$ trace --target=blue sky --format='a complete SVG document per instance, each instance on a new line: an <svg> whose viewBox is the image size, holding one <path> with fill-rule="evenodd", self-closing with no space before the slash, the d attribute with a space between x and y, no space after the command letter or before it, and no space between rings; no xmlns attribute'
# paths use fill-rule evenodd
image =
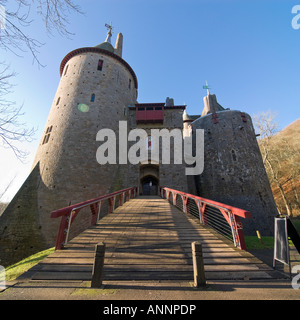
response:
<svg viewBox="0 0 300 320"><path fill-rule="evenodd" d="M105 40L106 32L104 24L112 22L114 29L112 42L115 43L117 33L122 32L124 37L123 57L131 66L137 75L139 87L138 94L138 102L164 102L167 96L175 99L175 104L186 104L188 114L200 114L203 107L203 98L207 92L202 87L207 79L212 92L217 95L218 102L225 108L237 109L248 113L252 116L260 112L270 110L276 113L280 128L285 127L299 117L300 31L292 29L291 22L294 15L291 11L296 2L285 0L250 0L85 0L79 1L73 0L80 5L85 15L72 14L68 28L73 34L69 40L55 33L51 37L47 34L37 14L31 13L35 21L25 31L32 37L44 43L40 49L39 60L46 67L38 67L29 53L23 53L21 58L9 52L1 52L1 61L6 61L17 74L14 80L15 85L14 92L9 98L23 105L24 116L23 120L28 126L37 128L35 139L32 143L23 145L30 153L25 164L20 163L9 150L1 149L0 170L0 190L15 176L14 182L6 198L11 198L28 175L59 81L59 64L67 53L77 48L97 45Z"/></svg>

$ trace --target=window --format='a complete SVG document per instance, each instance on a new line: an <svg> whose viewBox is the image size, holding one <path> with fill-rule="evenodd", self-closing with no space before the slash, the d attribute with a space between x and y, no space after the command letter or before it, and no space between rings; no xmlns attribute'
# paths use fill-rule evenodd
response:
<svg viewBox="0 0 300 320"><path fill-rule="evenodd" d="M98 67L97 70L102 71L103 64L103 60L99 59L98 63Z"/></svg>
<svg viewBox="0 0 300 320"><path fill-rule="evenodd" d="M95 100L95 94L92 94L91 97L90 102L94 102Z"/></svg>
<svg viewBox="0 0 300 320"><path fill-rule="evenodd" d="M67 73L69 65L67 65L65 70L64 77Z"/></svg>
<svg viewBox="0 0 300 320"><path fill-rule="evenodd" d="M44 144L48 143L50 136L50 134L52 130L52 126L51 126L47 128L44 138L42 144Z"/></svg>
<svg viewBox="0 0 300 320"><path fill-rule="evenodd" d="M58 105L60 101L60 96L57 100L56 105Z"/></svg>
<svg viewBox="0 0 300 320"><path fill-rule="evenodd" d="M129 89L131 89L131 79L129 79Z"/></svg>
<svg viewBox="0 0 300 320"><path fill-rule="evenodd" d="M153 137L149 136L147 138L147 148L146 146L147 150L152 150L152 138Z"/></svg>

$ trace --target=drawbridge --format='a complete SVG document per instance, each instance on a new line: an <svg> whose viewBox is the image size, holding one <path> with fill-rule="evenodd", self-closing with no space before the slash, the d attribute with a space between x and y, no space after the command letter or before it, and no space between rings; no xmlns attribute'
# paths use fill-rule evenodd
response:
<svg viewBox="0 0 300 320"><path fill-rule="evenodd" d="M58 210L52 213L52 218L62 218L56 244L56 250L33 269L32 280L91 280L95 253L95 246L99 243L105 243L105 255L103 275L103 281L140 280L193 280L193 267L191 243L198 240L202 245L206 280L233 280L270 279L279 278L279 273L246 251L240 218L250 218L250 213L245 211L174 190L166 188L160 188L160 196L137 196L137 188L129 188L99 198ZM89 217L84 219L90 222L90 226L76 236L72 235L72 228L76 229L74 219L78 219L78 226L83 225L84 215ZM89 209L81 216L78 214L85 209Z"/></svg>

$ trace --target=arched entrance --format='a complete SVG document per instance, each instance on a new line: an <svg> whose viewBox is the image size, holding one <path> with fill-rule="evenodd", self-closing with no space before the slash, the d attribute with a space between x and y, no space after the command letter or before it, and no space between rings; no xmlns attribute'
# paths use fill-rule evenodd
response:
<svg viewBox="0 0 300 320"><path fill-rule="evenodd" d="M158 193L158 180L153 176L146 176L148 177L144 177L141 181L142 189L142 194L145 195L157 195Z"/></svg>
<svg viewBox="0 0 300 320"><path fill-rule="evenodd" d="M140 165L140 194L143 195L156 195L158 194L159 180L159 166L157 165L150 164Z"/></svg>

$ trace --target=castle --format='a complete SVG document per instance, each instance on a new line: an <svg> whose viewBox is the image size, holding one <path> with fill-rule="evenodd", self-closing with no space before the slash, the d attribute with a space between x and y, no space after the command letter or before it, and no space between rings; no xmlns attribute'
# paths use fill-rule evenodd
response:
<svg viewBox="0 0 300 320"><path fill-rule="evenodd" d="M138 103L138 84L137 77L130 65L122 58L123 36L119 32L114 48L111 43L112 32L109 26L106 41L96 46L77 49L67 54L62 61L60 67L60 80L30 174L5 211L0 218L0 264L6 266L34 253L54 245L58 229L58 219L50 219L51 211L89 199L131 186L138 186L140 195L157 194L160 185L197 195L247 210L252 213L252 220L243 222L245 234L253 234L259 229L262 235L271 235L273 231L273 221L277 211L261 156L250 116L246 113L236 110L225 109L218 103L215 95L208 93L204 100L204 108L201 115L187 115L186 105L174 105L173 99L167 98L166 102ZM96 159L97 150L101 144L96 138L100 129L107 128L116 133L117 145L122 143L118 134L120 121L127 121L127 132L140 127L148 133L148 149L151 149L151 129L178 129L191 135L194 142L196 129L204 129L204 169L202 173L194 176L185 174L186 164L174 164L174 141L170 142L170 163L154 162L147 159L137 164L127 163L99 164Z"/></svg>

